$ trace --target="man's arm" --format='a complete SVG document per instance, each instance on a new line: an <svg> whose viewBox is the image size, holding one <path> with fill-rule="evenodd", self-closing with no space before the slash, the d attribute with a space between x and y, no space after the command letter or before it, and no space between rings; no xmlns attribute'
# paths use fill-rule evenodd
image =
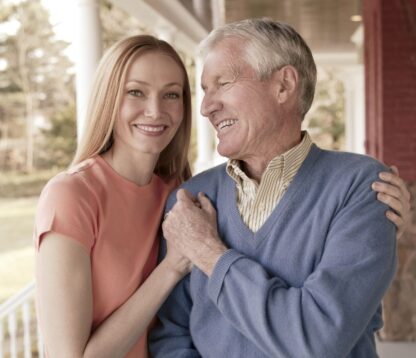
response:
<svg viewBox="0 0 416 358"><path fill-rule="evenodd" d="M312 357L337 357L347 355L354 346L374 314L395 272L395 227L385 217L386 206L375 200L375 196L371 189L371 179L367 179L356 188L349 201L334 219L328 233L324 252L321 261L301 287L292 287L280 277L271 275L258 263L234 250L212 256L211 267L198 248L202 240L206 252L215 252L219 247L218 238L213 233L216 229L212 223L212 216L205 201L201 198L202 209L192 209L183 203L174 208L164 226L166 237L196 265L209 276L208 290L210 297L224 316L240 332L269 356ZM182 228L186 228L187 236L178 235Z"/></svg>

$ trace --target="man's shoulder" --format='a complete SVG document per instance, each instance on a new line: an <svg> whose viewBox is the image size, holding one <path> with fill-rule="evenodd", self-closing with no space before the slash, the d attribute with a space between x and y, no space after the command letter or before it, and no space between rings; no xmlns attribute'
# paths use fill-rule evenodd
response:
<svg viewBox="0 0 416 358"><path fill-rule="evenodd" d="M167 207L172 206L176 200L176 191L182 188L187 190L195 196L200 192L204 192L211 200L217 197L217 193L219 188L221 187L225 180L230 180L226 172L226 164L224 163L204 171L194 176L185 182L181 184L178 188L171 193L168 200Z"/></svg>
<svg viewBox="0 0 416 358"><path fill-rule="evenodd" d="M382 163L376 159L368 155L339 151L326 150L320 149L321 154L319 163L320 167L328 169L336 173L342 173L345 175L353 175L353 176L361 174L366 175L375 175L384 170L388 170L388 168Z"/></svg>
<svg viewBox="0 0 416 358"><path fill-rule="evenodd" d="M181 185L185 188L190 188L197 187L201 185L205 186L208 184L213 184L219 181L224 180L224 178L229 177L226 173L226 164L224 163L219 165L212 168L206 170L194 176Z"/></svg>

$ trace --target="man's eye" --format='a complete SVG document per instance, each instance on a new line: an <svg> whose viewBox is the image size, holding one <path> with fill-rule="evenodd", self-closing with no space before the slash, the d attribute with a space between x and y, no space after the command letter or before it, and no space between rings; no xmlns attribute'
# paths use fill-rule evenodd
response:
<svg viewBox="0 0 416 358"><path fill-rule="evenodd" d="M165 94L165 98L170 99L176 99L180 98L180 94L176 92L170 92Z"/></svg>
<svg viewBox="0 0 416 358"><path fill-rule="evenodd" d="M129 90L127 93L131 95L136 97L140 97L144 95L143 94L142 91L134 89L135 90Z"/></svg>
<svg viewBox="0 0 416 358"><path fill-rule="evenodd" d="M231 83L229 82L221 82L218 84L222 87L227 85Z"/></svg>

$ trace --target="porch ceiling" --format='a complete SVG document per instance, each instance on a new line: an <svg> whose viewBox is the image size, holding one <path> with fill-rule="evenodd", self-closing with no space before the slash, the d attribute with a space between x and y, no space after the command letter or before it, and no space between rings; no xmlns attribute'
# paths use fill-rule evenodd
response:
<svg viewBox="0 0 416 358"><path fill-rule="evenodd" d="M225 10L225 22L230 22L251 17L270 17L274 19L288 23L294 27L304 38L314 52L334 53L335 52L350 52L356 49L350 38L361 23L351 21L351 16L357 14L361 14L361 0L224 0Z"/></svg>

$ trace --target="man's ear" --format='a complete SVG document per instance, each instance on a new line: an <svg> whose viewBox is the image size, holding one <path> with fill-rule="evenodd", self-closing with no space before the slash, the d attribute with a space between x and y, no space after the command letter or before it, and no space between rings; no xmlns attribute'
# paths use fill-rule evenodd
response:
<svg viewBox="0 0 416 358"><path fill-rule="evenodd" d="M278 103L284 103L290 98L294 96L297 90L299 83L299 76L297 70L293 66L287 65L276 71L272 74L272 79L276 86L276 94Z"/></svg>

